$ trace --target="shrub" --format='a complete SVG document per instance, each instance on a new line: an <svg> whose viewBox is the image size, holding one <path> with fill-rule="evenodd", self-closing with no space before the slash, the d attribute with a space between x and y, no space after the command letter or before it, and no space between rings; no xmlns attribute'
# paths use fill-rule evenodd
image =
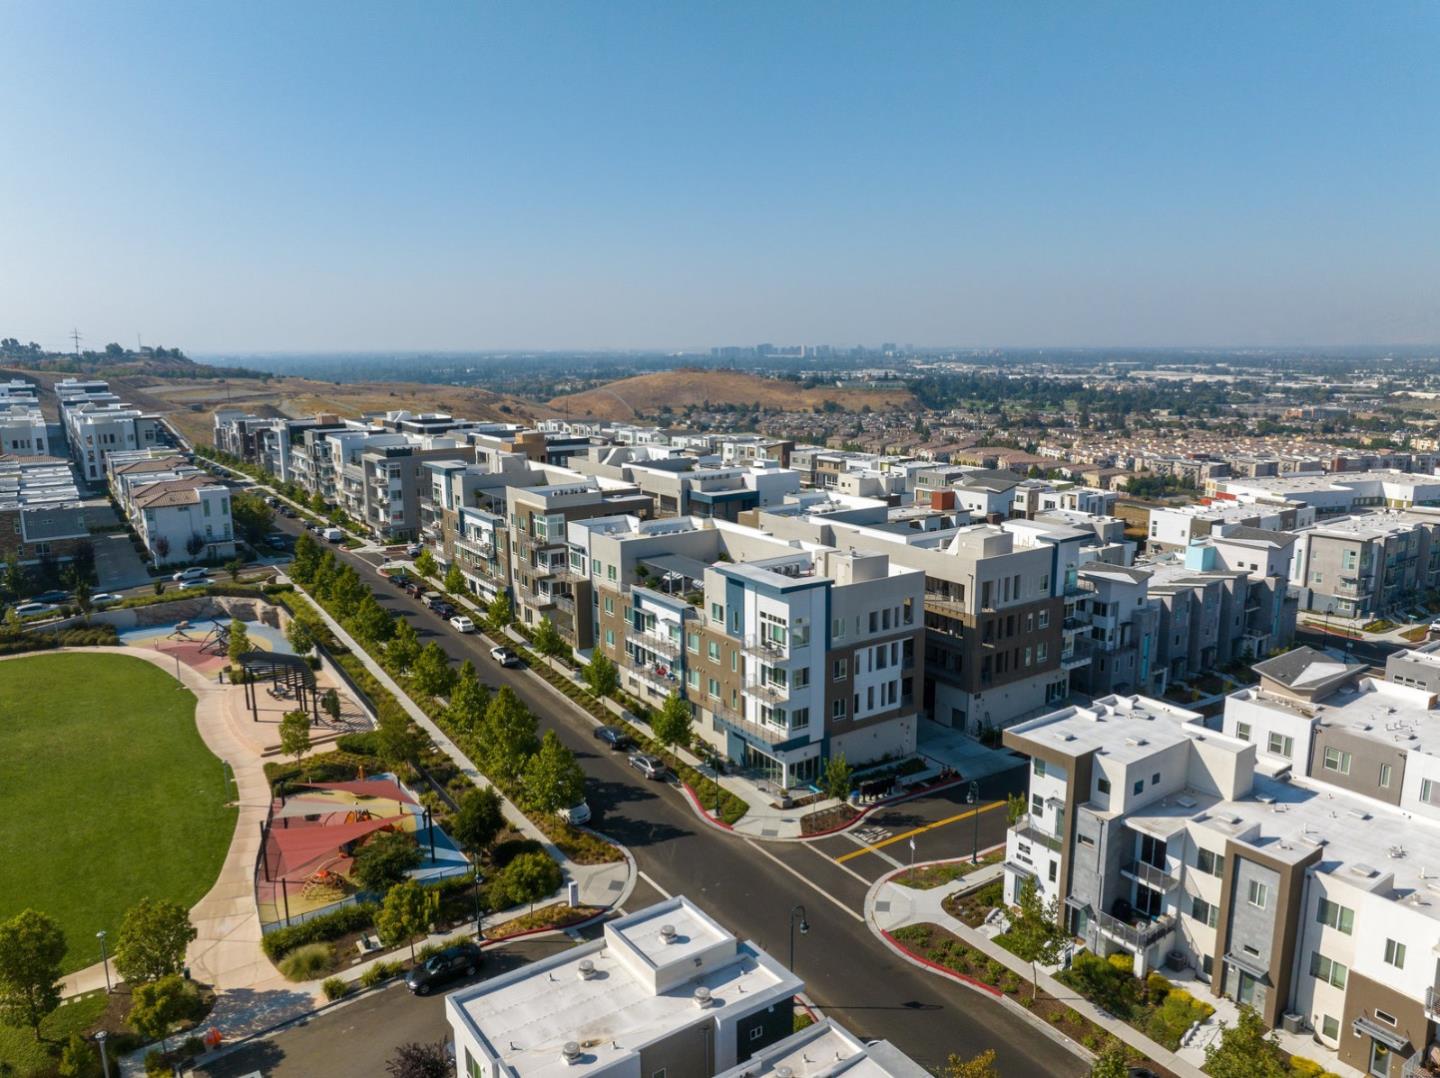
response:
<svg viewBox="0 0 1440 1078"><path fill-rule="evenodd" d="M1134 968L1134 957L1125 952L1118 952L1108 956L1107 960L1110 966L1118 972L1128 976L1133 976Z"/></svg>
<svg viewBox="0 0 1440 1078"><path fill-rule="evenodd" d="M359 979L359 984L364 988L369 988L375 986L388 977L382 967L384 963L378 963L364 970Z"/></svg>
<svg viewBox="0 0 1440 1078"><path fill-rule="evenodd" d="M335 744L339 750L356 755L373 757L379 755L379 735L377 731L370 731L344 734L337 738Z"/></svg>
<svg viewBox="0 0 1440 1078"><path fill-rule="evenodd" d="M308 944L334 940L351 933L363 931L372 927L378 906L372 903L359 903L345 906L337 910L302 923L279 929L264 936L261 947L272 961L276 961L297 947Z"/></svg>
<svg viewBox="0 0 1440 1078"><path fill-rule="evenodd" d="M1146 978L1146 991L1153 1003L1158 1004L1162 1002L1173 987L1172 983L1160 973L1151 971Z"/></svg>
<svg viewBox="0 0 1440 1078"><path fill-rule="evenodd" d="M144 1059L145 1072L147 1076L156 1076L156 1078L167 1078L173 1073L164 1056L159 1048L153 1048L146 1052Z"/></svg>
<svg viewBox="0 0 1440 1078"><path fill-rule="evenodd" d="M333 957L333 947L327 943L310 943L297 948L285 956L279 964L280 971L290 981L302 981L311 980L330 969Z"/></svg>
<svg viewBox="0 0 1440 1078"><path fill-rule="evenodd" d="M332 1001L339 1000L348 994L350 990L350 983L340 978L332 976L326 979L322 984L322 990L327 1000Z"/></svg>

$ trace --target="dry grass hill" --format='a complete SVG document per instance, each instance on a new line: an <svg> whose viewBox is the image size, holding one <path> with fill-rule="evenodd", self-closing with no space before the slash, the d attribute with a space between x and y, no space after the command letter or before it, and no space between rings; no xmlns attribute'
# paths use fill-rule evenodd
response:
<svg viewBox="0 0 1440 1078"><path fill-rule="evenodd" d="M683 368L621 379L583 392L554 398L549 403L550 408L567 416L625 420L658 415L665 407L678 414L689 404L700 406L759 404L762 408L780 410L812 410L832 401L842 409L858 411L867 404L875 411L918 408L915 397L905 388L852 388L818 387L806 390L793 382L736 371Z"/></svg>

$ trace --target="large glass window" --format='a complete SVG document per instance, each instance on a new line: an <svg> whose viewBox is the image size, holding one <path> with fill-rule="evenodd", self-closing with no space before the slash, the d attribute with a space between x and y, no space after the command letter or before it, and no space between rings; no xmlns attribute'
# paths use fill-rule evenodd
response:
<svg viewBox="0 0 1440 1078"><path fill-rule="evenodd" d="M1352 934L1354 914L1352 910L1324 898L1320 898L1317 909L1317 921L1327 926L1346 934Z"/></svg>

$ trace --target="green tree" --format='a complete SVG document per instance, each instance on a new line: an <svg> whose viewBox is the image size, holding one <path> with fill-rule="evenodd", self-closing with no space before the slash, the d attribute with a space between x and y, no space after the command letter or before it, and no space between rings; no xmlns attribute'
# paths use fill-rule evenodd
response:
<svg viewBox="0 0 1440 1078"><path fill-rule="evenodd" d="M285 713L280 724L280 749L285 755L293 758L297 766L301 765L302 759L312 746L310 734L311 722L310 716L304 710L293 710Z"/></svg>
<svg viewBox="0 0 1440 1078"><path fill-rule="evenodd" d="M489 626L494 633L499 634L513 621L513 610L508 595L499 591L487 606L487 618Z"/></svg>
<svg viewBox="0 0 1440 1078"><path fill-rule="evenodd" d="M530 851L519 854L502 869L492 884L490 901L493 908L500 909L527 903L531 905L556 891L562 883L562 876L558 865L542 851Z"/></svg>
<svg viewBox="0 0 1440 1078"><path fill-rule="evenodd" d="M333 578L329 583L327 594L336 617L342 621L350 619L356 612L366 597L374 598L360 579L356 569L345 563L335 570Z"/></svg>
<svg viewBox="0 0 1440 1078"><path fill-rule="evenodd" d="M485 759L486 773L494 780L507 788L519 779L529 758L537 749L535 718L509 686L503 686L492 697L482 722L480 740Z"/></svg>
<svg viewBox="0 0 1440 1078"><path fill-rule="evenodd" d="M432 641L422 649L411 670L411 682L417 691L432 696L446 696L454 684L455 673L449 664L448 657L438 643Z"/></svg>
<svg viewBox="0 0 1440 1078"><path fill-rule="evenodd" d="M1011 914L1011 926L1007 934L1008 948L1024 961L1029 961L1032 966L1032 1000L1038 992L1038 964L1054 964L1059 960L1067 937L1059 925L1057 906L1055 902L1045 903L1033 879L1027 878L1022 886L1017 907Z"/></svg>
<svg viewBox="0 0 1440 1078"><path fill-rule="evenodd" d="M328 511L329 506L322 494L317 491L310 495L309 502L309 506L312 512L316 514L324 514Z"/></svg>
<svg viewBox="0 0 1440 1078"><path fill-rule="evenodd" d="M7 565L3 577L3 593L8 598L14 599L19 598L26 594L27 586L26 572L17 559L11 559Z"/></svg>
<svg viewBox="0 0 1440 1078"><path fill-rule="evenodd" d="M389 611L382 607L372 592L367 591L357 606L351 619L351 625L364 642L371 644L384 644L395 632L395 619Z"/></svg>
<svg viewBox="0 0 1440 1078"><path fill-rule="evenodd" d="M584 775L572 751L565 747L553 730L545 733L538 749L529 759L524 772L524 787L527 800L538 812L553 813L579 804L584 798Z"/></svg>
<svg viewBox="0 0 1440 1078"><path fill-rule="evenodd" d="M153 981L137 985L132 989L131 1008L125 1020L146 1042L160 1041L163 1049L167 1050L166 1039L172 1026L186 1015L191 1005L186 983L178 974L170 974Z"/></svg>
<svg viewBox="0 0 1440 1078"><path fill-rule="evenodd" d="M244 622L238 619L232 619L229 628L227 655L232 662L238 662L240 657L253 649L248 635L248 631Z"/></svg>
<svg viewBox="0 0 1440 1078"><path fill-rule="evenodd" d="M320 701L321 708L333 723L338 723L342 710L341 699L336 689L332 687L326 690Z"/></svg>
<svg viewBox="0 0 1440 1078"><path fill-rule="evenodd" d="M1282 1060L1277 1036L1273 1030L1268 1029L1259 1014L1252 1007L1241 1005L1236 1023L1223 1027L1218 1041L1212 1041L1206 1049L1204 1071L1213 1078L1286 1078L1288 1071Z"/></svg>
<svg viewBox="0 0 1440 1078"><path fill-rule="evenodd" d="M356 854L352 870L355 878L365 890L378 894L384 893L403 880L409 871L419 866L423 860L421 852L412 836L408 832L382 831L371 836Z"/></svg>
<svg viewBox="0 0 1440 1078"><path fill-rule="evenodd" d="M286 637L295 653L302 656L310 653L315 647L318 641L315 622L307 610L303 609L291 618L286 629Z"/></svg>
<svg viewBox="0 0 1440 1078"><path fill-rule="evenodd" d="M418 634L408 620L402 618L397 620L394 632L384 651L384 656L392 673L403 675L412 668L420 653L420 646Z"/></svg>
<svg viewBox="0 0 1440 1078"><path fill-rule="evenodd" d="M1024 794L1012 793L1007 796L1007 826L1014 827L1020 818L1028 812L1028 805Z"/></svg>
<svg viewBox="0 0 1440 1078"><path fill-rule="evenodd" d="M417 881L407 880L393 886L386 895L381 908L376 917L376 926L382 941L391 946L409 942L412 961L415 957L414 940L416 936L424 933L430 922L430 909L424 890Z"/></svg>
<svg viewBox="0 0 1440 1078"><path fill-rule="evenodd" d="M394 771L417 758L424 746L424 740L421 732L407 716L387 714L381 717L376 728L379 756Z"/></svg>
<svg viewBox="0 0 1440 1078"><path fill-rule="evenodd" d="M445 1042L429 1043L408 1042L399 1046L386 1064L387 1078L450 1078L455 1072L450 1063Z"/></svg>
<svg viewBox="0 0 1440 1078"><path fill-rule="evenodd" d="M60 1004L61 963L67 950L63 931L49 916L29 908L0 924L0 1018L8 1024L29 1026L38 1042L41 1023Z"/></svg>
<svg viewBox="0 0 1440 1078"><path fill-rule="evenodd" d="M94 609L93 596L94 590L86 580L76 580L73 585L73 590L75 605L87 624Z"/></svg>
<svg viewBox="0 0 1440 1078"><path fill-rule="evenodd" d="M62 1078L90 1078L101 1073L101 1063L96 1049L79 1033L72 1033L63 1047L57 1069Z"/></svg>
<svg viewBox="0 0 1440 1078"><path fill-rule="evenodd" d="M654 737L673 755L678 747L689 745L691 740L693 717L689 703L673 691L651 719L651 727Z"/></svg>
<svg viewBox="0 0 1440 1078"><path fill-rule="evenodd" d="M457 563L451 563L447 570L443 579L443 587L446 592L457 595L463 593L467 590L466 580Z"/></svg>
<svg viewBox="0 0 1440 1078"><path fill-rule="evenodd" d="M1129 1070L1129 1061L1127 1049L1119 1040L1111 1037L1103 1045L1091 1069L1089 1078L1128 1078Z"/></svg>
<svg viewBox="0 0 1440 1078"><path fill-rule="evenodd" d="M453 836L467 852L478 858L487 850L505 827L501 798L495 788L486 786L467 789L460 799L458 809L450 822L450 830Z"/></svg>
<svg viewBox="0 0 1440 1078"><path fill-rule="evenodd" d="M619 686L618 668L610 658L597 649L584 670L585 679L592 693L598 697L607 697L613 694Z"/></svg>
<svg viewBox="0 0 1440 1078"><path fill-rule="evenodd" d="M482 719L488 699L488 690L480 681L473 663L467 659L459 668L449 695L448 713L450 718L465 731L471 732Z"/></svg>
<svg viewBox="0 0 1440 1078"><path fill-rule="evenodd" d="M165 976L178 973L183 969L186 946L196 938L196 931L185 908L171 901L143 898L124 913L117 935L114 954L114 965L124 979L131 984L153 981Z"/></svg>
<svg viewBox="0 0 1440 1078"><path fill-rule="evenodd" d="M320 560L321 549L309 531L300 534L295 543L293 556L289 568L290 575L303 584L312 582Z"/></svg>
<svg viewBox="0 0 1440 1078"><path fill-rule="evenodd" d="M423 577L433 577L438 570L438 566L430 550L427 546L413 562L415 572Z"/></svg>
<svg viewBox="0 0 1440 1078"><path fill-rule="evenodd" d="M251 493L238 493L231 498L231 516L235 534L254 546L264 539L271 529L274 521L275 511L261 496Z"/></svg>
<svg viewBox="0 0 1440 1078"><path fill-rule="evenodd" d="M534 644L537 650L543 655L551 657L561 657L571 650L552 621L547 617L542 617L536 627L534 635Z"/></svg>
<svg viewBox="0 0 1440 1078"><path fill-rule="evenodd" d="M995 1064L997 1054L995 1049L986 1049L967 1060L953 1053L949 1056L944 1069L945 1078L1000 1078L1000 1073Z"/></svg>
<svg viewBox="0 0 1440 1078"><path fill-rule="evenodd" d="M241 573L244 570L245 562L243 558L237 557L226 562L224 567L229 575L232 582L237 582Z"/></svg>
<svg viewBox="0 0 1440 1078"><path fill-rule="evenodd" d="M823 779L823 787L827 796L842 801L849 799L853 784L853 772L843 752L829 758L826 763Z"/></svg>

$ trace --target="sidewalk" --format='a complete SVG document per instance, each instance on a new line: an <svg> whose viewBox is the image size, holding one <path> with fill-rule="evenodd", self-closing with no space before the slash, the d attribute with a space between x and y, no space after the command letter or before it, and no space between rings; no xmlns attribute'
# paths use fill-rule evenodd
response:
<svg viewBox="0 0 1440 1078"><path fill-rule="evenodd" d="M954 883L926 890L913 889L891 882L900 870L890 873L872 886L865 899L865 917L870 929L903 960L929 968L898 947L888 934L908 924L929 923L938 925L953 933L967 945L1000 963L1027 982L1031 979L1031 965L943 910L943 899L958 891L966 890L1003 872L1003 865L997 863ZM1042 968L1039 974L1039 991L1058 999L1090 1021L1136 1049L1182 1078L1206 1078L1199 1067L1173 1053L1123 1022L1111 1017L1055 979ZM1020 1008L1027 1018L1047 1033L1053 1033L1047 1023Z"/></svg>

